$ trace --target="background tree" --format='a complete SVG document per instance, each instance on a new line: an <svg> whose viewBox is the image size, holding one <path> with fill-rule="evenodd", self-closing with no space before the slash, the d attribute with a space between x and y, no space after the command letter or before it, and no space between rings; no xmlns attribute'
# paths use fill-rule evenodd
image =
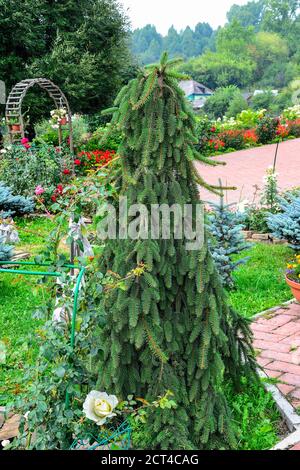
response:
<svg viewBox="0 0 300 470"><path fill-rule="evenodd" d="M0 0L0 78L6 82L8 91L19 80L30 77L45 76L61 86L69 100L73 111L91 113L108 105L114 97L118 88L122 85L122 76L131 62L127 46L128 27L126 18L116 0L63 0L59 2L52 0L30 0L23 2ZM23 107L29 107L33 101L30 95Z"/></svg>
<svg viewBox="0 0 300 470"><path fill-rule="evenodd" d="M266 0L260 0L258 1L251 1L244 5L238 5L234 4L230 9L227 14L227 19L230 24L233 20L238 20L241 25L245 27L250 26L254 26L257 31L260 27L264 6Z"/></svg>
<svg viewBox="0 0 300 470"><path fill-rule="evenodd" d="M239 112L247 108L247 103L244 99L240 91L236 86L231 85L227 87L222 87L217 89L214 94L207 99L203 108L205 113L211 117L216 119L225 116L228 111L232 116L234 106L235 110L239 108Z"/></svg>
<svg viewBox="0 0 300 470"><path fill-rule="evenodd" d="M121 239L107 241L101 264L103 271L112 270L123 276L141 263L145 264L146 272L134 281L128 280L121 290L112 292L104 301L106 324L98 339L104 352L99 371L98 387L112 392L121 398L131 394L151 399L171 389L178 408L151 413L147 422L146 432L141 435L139 445L144 448L165 449L211 449L236 445L223 385L225 380L239 381L240 377L254 369L255 363L251 346L251 335L247 322L227 305L220 279L208 249L207 238L205 233L203 246L195 251L186 251L187 238L175 239L172 229L170 239L162 239L160 226L158 239L151 239L151 229L145 225L141 215L137 240ZM195 150L194 144L197 140L194 115L176 80L182 78L171 69L175 61L168 62L165 54L160 64L149 69L122 90L116 100L112 124L122 130L124 137L118 151L122 162L122 172L119 190L120 195L127 197L128 207L142 202L150 212L150 204L191 204L194 210L200 205L198 184L214 191L196 172L193 163L193 159L212 164ZM192 218L195 223L195 211Z"/></svg>

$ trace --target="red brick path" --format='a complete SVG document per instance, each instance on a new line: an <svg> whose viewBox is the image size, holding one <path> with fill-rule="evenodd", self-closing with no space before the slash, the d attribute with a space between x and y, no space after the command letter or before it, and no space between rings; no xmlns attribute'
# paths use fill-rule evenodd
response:
<svg viewBox="0 0 300 470"><path fill-rule="evenodd" d="M215 160L227 162L226 166L209 167L196 162L197 168L202 177L210 184L218 185L218 179L221 178L224 185L233 186L237 187L238 191L227 191L228 202L237 202L241 200L247 199L252 202L254 191L254 185L263 186L263 178L268 167L273 164L276 145L268 145L266 146L244 150L224 155L220 157L214 157ZM300 165L300 138L280 143L277 162L277 167L279 186L280 190L290 189L299 185ZM201 190L201 199L205 201L214 201L218 198L205 190Z"/></svg>
<svg viewBox="0 0 300 470"><path fill-rule="evenodd" d="M266 374L271 378L276 378L279 382L275 384L281 392L295 408L300 407L300 304L296 303L292 303L286 307L277 310L257 319L252 325L252 329L254 334L254 346L258 353L258 363L263 367Z"/></svg>

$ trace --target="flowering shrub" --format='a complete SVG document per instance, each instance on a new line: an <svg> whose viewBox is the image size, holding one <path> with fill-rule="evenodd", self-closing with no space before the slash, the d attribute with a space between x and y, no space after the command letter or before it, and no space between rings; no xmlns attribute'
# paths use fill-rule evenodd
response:
<svg viewBox="0 0 300 470"><path fill-rule="evenodd" d="M223 143L224 141L224 147L228 149L232 149L239 150L243 148L245 143L244 140L244 136L242 131L240 130L226 130L228 131L221 132L218 137L220 138Z"/></svg>
<svg viewBox="0 0 300 470"><path fill-rule="evenodd" d="M246 145L252 146L257 144L258 140L257 134L255 129L250 129L243 132L243 134L244 140Z"/></svg>
<svg viewBox="0 0 300 470"><path fill-rule="evenodd" d="M258 142L262 144L266 144L271 142L276 137L277 129L280 123L279 119L278 118L274 118L267 116L265 116L259 120L256 131L258 138Z"/></svg>
<svg viewBox="0 0 300 470"><path fill-rule="evenodd" d="M51 186L55 186L60 182L61 176L61 166L62 154L55 147L46 145L39 147L32 146L28 150L22 145L14 145L6 148L5 153L1 153L0 179L10 186L15 193L26 196L33 196L38 185L44 188Z"/></svg>
<svg viewBox="0 0 300 470"><path fill-rule="evenodd" d="M102 167L111 161L115 156L115 151L111 150L105 150L107 151L99 150L95 150L93 151L84 151L80 152L74 162L76 168L76 173L81 173L91 169L96 169Z"/></svg>
<svg viewBox="0 0 300 470"><path fill-rule="evenodd" d="M237 126L244 129L248 129L257 126L258 123L261 118L265 115L266 111L265 109L259 110L260 111L255 111L249 108L250 109L244 110L236 116L236 120Z"/></svg>
<svg viewBox="0 0 300 470"><path fill-rule="evenodd" d="M283 139L289 136L289 129L287 125L282 124L278 123L280 124L277 127L276 134L279 138Z"/></svg>
<svg viewBox="0 0 300 470"><path fill-rule="evenodd" d="M300 106L297 105L284 111L280 118L267 117L265 108L258 111L250 109L244 110L235 117L228 118L225 116L216 120L211 120L207 115L201 116L196 116L197 128L199 139L197 150L206 155L211 155L250 147L279 141L291 138L300 137Z"/></svg>
<svg viewBox="0 0 300 470"><path fill-rule="evenodd" d="M58 129L59 125L63 125L67 123L67 117L68 119L67 110L63 108L59 108L61 109L56 109L51 111L50 113L51 117L51 120L49 121L52 126L53 129Z"/></svg>
<svg viewBox="0 0 300 470"><path fill-rule="evenodd" d="M300 255L296 255L293 260L287 264L287 268L286 273L289 279L290 279L296 282L300 283Z"/></svg>
<svg viewBox="0 0 300 470"><path fill-rule="evenodd" d="M282 119L288 121L292 121L300 119L300 105L298 104L296 105L288 108L283 111L282 115Z"/></svg>
<svg viewBox="0 0 300 470"><path fill-rule="evenodd" d="M291 136L299 138L300 136L300 118L294 121L288 121L287 125L288 131L288 135Z"/></svg>

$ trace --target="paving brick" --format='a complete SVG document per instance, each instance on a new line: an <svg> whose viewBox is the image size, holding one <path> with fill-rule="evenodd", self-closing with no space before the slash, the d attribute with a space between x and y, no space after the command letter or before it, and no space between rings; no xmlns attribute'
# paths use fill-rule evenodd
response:
<svg viewBox="0 0 300 470"><path fill-rule="evenodd" d="M287 344L285 344L277 342L264 341L262 340L256 339L253 343L254 348L264 350L270 350L287 353L290 352L290 346Z"/></svg>
<svg viewBox="0 0 300 470"><path fill-rule="evenodd" d="M287 338L283 335L279 335L270 333L266 333L259 331L254 331L254 338L266 341L275 342L283 342L281 341Z"/></svg>
<svg viewBox="0 0 300 470"><path fill-rule="evenodd" d="M293 386L288 385L284 384L276 384L276 386L280 391L282 394L286 396L287 395L295 389L295 387Z"/></svg>
<svg viewBox="0 0 300 470"><path fill-rule="evenodd" d="M291 394L292 397L297 399L300 400L300 389L296 389L298 390L294 390Z"/></svg>
<svg viewBox="0 0 300 470"><path fill-rule="evenodd" d="M268 369L285 372L285 373L289 373L293 374L298 375L300 376L300 366L298 365L293 364L285 362L279 361L274 361L268 364Z"/></svg>
<svg viewBox="0 0 300 470"><path fill-rule="evenodd" d="M263 350L260 355L261 357L266 358L275 359L273 360L290 363L297 365L300 365L300 354L294 353L284 353L268 350Z"/></svg>
<svg viewBox="0 0 300 470"><path fill-rule="evenodd" d="M270 370L267 368L264 369L265 373L269 376L267 377L274 378L278 378L284 373L280 371Z"/></svg>
<svg viewBox="0 0 300 470"><path fill-rule="evenodd" d="M264 318L260 318L256 323L260 325L266 325L269 327L273 327L273 329L275 329L281 326L283 326L287 324L293 320L295 320L295 316L290 316L287 314L276 314L276 315L270 318L271 319Z"/></svg>
<svg viewBox="0 0 300 470"><path fill-rule="evenodd" d="M294 348L299 348L300 346L300 334L299 334L291 336L287 337L286 336L283 340L279 341L284 344L288 344L290 347L291 348L296 347Z"/></svg>
<svg viewBox="0 0 300 470"><path fill-rule="evenodd" d="M289 336L297 334L299 332L300 334L300 324L299 320L291 322L290 322L274 330L274 333L277 334Z"/></svg>
<svg viewBox="0 0 300 470"><path fill-rule="evenodd" d="M300 442L294 446L290 449L289 450L297 451L298 450L299 452L300 448Z"/></svg>
<svg viewBox="0 0 300 470"><path fill-rule="evenodd" d="M272 332L273 329L274 331L274 327L271 325L265 324L253 323L252 325L252 329L254 332L259 331L259 332L268 333Z"/></svg>
<svg viewBox="0 0 300 470"><path fill-rule="evenodd" d="M228 203L238 202L242 190L243 199L252 200L255 190L255 185L261 187L262 179L268 166L273 164L276 145L269 145L252 149L248 149L212 158L217 161L223 161L227 164L219 167L217 172L214 167L206 166L196 161L195 166L200 174L208 183L218 185L218 179L220 178L231 186L235 186L239 189L236 191L228 191L227 194ZM278 185L282 191L299 186L300 162L300 139L294 139L280 143L277 165L278 179ZM218 196L211 194L206 190L201 188L201 200L218 201Z"/></svg>
<svg viewBox="0 0 300 470"><path fill-rule="evenodd" d="M297 375L288 373L283 375L282 374L281 379L280 377L281 381L288 385L294 385L298 387L300 387L300 375Z"/></svg>
<svg viewBox="0 0 300 470"><path fill-rule="evenodd" d="M291 404L295 409L300 410L300 400L294 399L296 400L292 400L291 403Z"/></svg>
<svg viewBox="0 0 300 470"><path fill-rule="evenodd" d="M262 367L263 367L267 365L272 363L274 361L270 360L272 359L266 358L257 357L257 363Z"/></svg>
<svg viewBox="0 0 300 470"><path fill-rule="evenodd" d="M300 318L300 304L295 302L291 304L290 304L288 308L288 315L291 315L296 316Z"/></svg>

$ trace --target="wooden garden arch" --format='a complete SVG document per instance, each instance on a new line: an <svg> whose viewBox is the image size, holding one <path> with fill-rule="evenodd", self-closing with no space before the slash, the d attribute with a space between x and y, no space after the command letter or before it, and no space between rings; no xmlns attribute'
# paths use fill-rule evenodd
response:
<svg viewBox="0 0 300 470"><path fill-rule="evenodd" d="M40 88L44 89L53 100L55 104L56 109L62 108L66 110L68 118L69 138L69 143L71 154L74 150L72 120L72 116L69 104L67 98L58 86L48 79L44 78L35 78L31 79L25 79L15 85L9 95L6 104L6 121L9 122L10 118L14 118L21 129L17 131L12 130L11 126L9 126L9 134L10 142L12 143L20 137L25 137L24 121L22 113L22 103L28 90L38 84ZM59 135L59 145L62 145L62 134L61 125L59 125L58 133Z"/></svg>

